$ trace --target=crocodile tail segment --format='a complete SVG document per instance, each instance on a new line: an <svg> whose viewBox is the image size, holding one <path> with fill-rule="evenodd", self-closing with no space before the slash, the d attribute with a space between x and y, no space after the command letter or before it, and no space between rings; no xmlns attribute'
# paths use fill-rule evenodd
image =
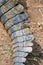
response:
<svg viewBox="0 0 43 65"><path fill-rule="evenodd" d="M7 2L7 3L3 5L0 9L1 12L0 17L1 15L1 20L5 27L12 39L13 44L14 46L13 45L14 53L13 55L14 65L25 65L27 55L30 53L32 53L33 49L33 47L34 43L32 41L34 40L34 36L31 31L29 27L26 26L25 28L25 24L28 25L29 23L28 16L26 12L25 11L24 7L20 4L19 4L15 6L13 6L11 2Z"/></svg>

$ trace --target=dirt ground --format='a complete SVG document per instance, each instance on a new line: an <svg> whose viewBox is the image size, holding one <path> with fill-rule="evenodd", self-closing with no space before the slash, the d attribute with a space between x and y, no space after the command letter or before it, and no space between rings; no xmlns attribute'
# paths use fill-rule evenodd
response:
<svg viewBox="0 0 43 65"><path fill-rule="evenodd" d="M39 44L40 44L43 49L43 0L26 0L26 3L25 0L24 1L24 3L25 3L27 8L27 12L29 16L29 19L30 23L29 24L32 31L35 37L35 41ZM12 58L10 55L8 51L4 53L4 51L2 54L3 48L5 51L5 48L9 47L7 46L12 46L11 41L11 39L9 35L5 29L2 23L0 21L0 65L14 65ZM43 61L42 63L39 65L43 65Z"/></svg>

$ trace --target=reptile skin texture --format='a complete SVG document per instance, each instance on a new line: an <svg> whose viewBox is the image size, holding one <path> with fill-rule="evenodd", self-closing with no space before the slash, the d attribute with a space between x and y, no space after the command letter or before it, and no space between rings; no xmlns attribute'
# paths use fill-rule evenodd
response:
<svg viewBox="0 0 43 65"><path fill-rule="evenodd" d="M33 48L32 48L34 44L33 43L32 41L34 40L34 36L32 32L29 27L24 26L24 25L28 25L29 24L28 15L25 10L23 6L19 3L20 4L17 3L14 7L14 2L10 0L0 0L0 13L1 21L5 27L11 37L12 41L13 41L15 46L17 47L15 47L14 56L14 65L26 65L24 64L26 60L26 56L33 51Z"/></svg>

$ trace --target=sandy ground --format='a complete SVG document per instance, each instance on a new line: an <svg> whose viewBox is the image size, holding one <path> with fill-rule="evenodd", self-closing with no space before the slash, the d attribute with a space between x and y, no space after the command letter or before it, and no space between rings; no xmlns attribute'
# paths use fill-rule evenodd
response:
<svg viewBox="0 0 43 65"><path fill-rule="evenodd" d="M12 47L11 40L10 36L9 35L6 31L1 22L0 24L0 65L13 65L13 61L11 56L10 55L9 51L7 50L5 50L7 49L5 48Z"/></svg>
<svg viewBox="0 0 43 65"><path fill-rule="evenodd" d="M42 49L43 47L43 0L26 0L26 3L25 0L23 0L25 5L26 5L28 14L29 15L29 19L30 23L29 24L32 31L34 33L35 39L36 42L41 45ZM1 51L3 51L3 49L7 48L9 45L12 46L11 41L11 39L9 35L2 24L3 23L0 23L0 65L13 65L13 61L11 56L10 58L9 52L3 53ZM43 65L43 61L42 64L40 65Z"/></svg>

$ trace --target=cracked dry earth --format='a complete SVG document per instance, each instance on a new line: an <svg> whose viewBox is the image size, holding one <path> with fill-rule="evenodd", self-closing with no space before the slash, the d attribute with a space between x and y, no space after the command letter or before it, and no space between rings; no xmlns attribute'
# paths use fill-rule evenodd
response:
<svg viewBox="0 0 43 65"><path fill-rule="evenodd" d="M43 47L43 0L26 0L27 11L29 15L29 21L30 21L29 25L33 33L34 33L35 39L36 42L41 45L42 49ZM0 65L14 65L14 63L12 59L12 55L11 57L10 54L8 50L6 50L8 51L4 53L4 51L2 54L1 50L2 52L4 48L4 50L10 46L12 49L12 46L11 39L9 35L5 29L1 22L0 23ZM39 65L43 65L43 60L42 63Z"/></svg>

